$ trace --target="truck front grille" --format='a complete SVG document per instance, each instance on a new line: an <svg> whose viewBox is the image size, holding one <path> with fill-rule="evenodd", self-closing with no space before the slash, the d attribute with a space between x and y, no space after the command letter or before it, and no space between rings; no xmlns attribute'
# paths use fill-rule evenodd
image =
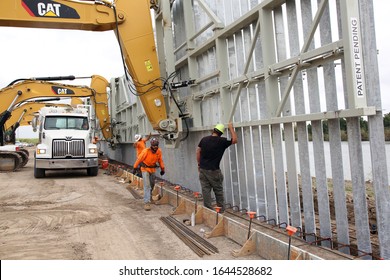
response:
<svg viewBox="0 0 390 280"><path fill-rule="evenodd" d="M76 139L77 140L72 140L68 141L64 140L53 140L53 148L52 152L53 158L62 158L73 157L71 158L80 157L84 157L84 140Z"/></svg>

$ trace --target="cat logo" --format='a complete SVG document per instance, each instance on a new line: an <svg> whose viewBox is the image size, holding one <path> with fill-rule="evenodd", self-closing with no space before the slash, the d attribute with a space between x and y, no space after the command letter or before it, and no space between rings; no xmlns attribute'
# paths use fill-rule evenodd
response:
<svg viewBox="0 0 390 280"><path fill-rule="evenodd" d="M34 17L49 17L68 18L79 19L80 17L76 10L68 6L49 0L42 0L38 1L34 0L22 0L22 5L29 14Z"/></svg>
<svg viewBox="0 0 390 280"><path fill-rule="evenodd" d="M67 88L55 86L52 86L52 90L54 94L61 95L71 95L75 94L73 90Z"/></svg>

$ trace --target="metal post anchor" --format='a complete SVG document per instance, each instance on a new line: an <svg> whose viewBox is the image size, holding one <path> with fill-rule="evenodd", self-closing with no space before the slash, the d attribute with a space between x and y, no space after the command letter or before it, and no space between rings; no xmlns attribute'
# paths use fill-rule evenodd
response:
<svg viewBox="0 0 390 280"><path fill-rule="evenodd" d="M179 205L179 191L181 188L181 187L177 185L173 188L176 190L177 196L177 206L176 207L180 206Z"/></svg>
<svg viewBox="0 0 390 280"><path fill-rule="evenodd" d="M197 204L198 200L199 192L194 192L195 200L195 215L197 212Z"/></svg>
<svg viewBox="0 0 390 280"><path fill-rule="evenodd" d="M247 241L250 237L250 233L251 229L252 219L256 217L256 212L250 212L246 213L248 214L250 219L249 224L247 239Z"/></svg>
<svg viewBox="0 0 390 280"><path fill-rule="evenodd" d="M291 226L287 226L286 229L287 232L289 236L288 254L288 255L287 259L290 260L291 243L291 238L293 234L294 236L295 232L296 234L297 228Z"/></svg>
<svg viewBox="0 0 390 280"><path fill-rule="evenodd" d="M214 207L216 211L216 226L218 223L218 214L219 214L222 207L215 206L217 207Z"/></svg>

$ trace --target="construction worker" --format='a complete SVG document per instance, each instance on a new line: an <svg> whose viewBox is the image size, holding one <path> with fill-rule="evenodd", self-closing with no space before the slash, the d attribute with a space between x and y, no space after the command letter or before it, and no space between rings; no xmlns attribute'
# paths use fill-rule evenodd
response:
<svg viewBox="0 0 390 280"><path fill-rule="evenodd" d="M223 184L223 176L219 165L225 150L231 145L237 143L237 135L231 122L228 125L231 137L231 141L224 137L221 137L224 131L224 124L217 124L213 130L211 135L203 137L199 143L196 152L196 156L198 164L199 178L202 190L203 199L203 203L205 207L212 209L211 193L213 190L216 200L217 206L221 208L221 213L224 212L225 208L224 196L222 182Z"/></svg>
<svg viewBox="0 0 390 280"><path fill-rule="evenodd" d="M146 142L150 139L151 135L151 132L149 135L143 138L142 137L140 134L136 134L135 137L135 141L133 145L136 150L137 154L137 159L138 157L143 150L144 149L146 148Z"/></svg>
<svg viewBox="0 0 390 280"><path fill-rule="evenodd" d="M165 173L165 166L163 161L162 152L159 146L159 141L153 137L150 141L150 147L144 149L138 157L133 166L134 168L134 172L138 172L139 165L142 173L143 182L144 186L144 209L147 211L151 210L151 205L150 207L151 199L151 193L154 186L156 168L160 166L160 174L162 177Z"/></svg>
<svg viewBox="0 0 390 280"><path fill-rule="evenodd" d="M142 139L142 135L138 134L135 135L135 141L133 145L136 150L136 158L138 158L138 157L141 153L146 147L146 142L150 139L151 135L151 132L149 135L143 138ZM134 173L136 176L141 177L142 177L141 171L137 172L139 173Z"/></svg>

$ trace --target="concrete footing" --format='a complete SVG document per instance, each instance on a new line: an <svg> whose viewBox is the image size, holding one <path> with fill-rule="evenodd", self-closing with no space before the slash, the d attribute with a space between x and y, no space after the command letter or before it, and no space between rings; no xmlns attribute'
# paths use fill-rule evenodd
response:
<svg viewBox="0 0 390 280"><path fill-rule="evenodd" d="M173 206L173 210L172 215L188 215L190 218L196 207L195 221L196 225L203 224L212 230L205 232L205 238L211 238L219 236L225 236L241 245L241 249L233 251L232 255L236 257L247 255L256 254L259 258L271 260L344 260L353 259L353 257L331 249L310 244L298 236L289 236L284 228L274 228L270 225L265 223L263 224L257 221L249 226L250 220L237 217L228 213L221 214L200 205L177 190L172 189L172 187L164 187L163 182L155 185L153 192L153 198L158 199L155 204L169 204Z"/></svg>

